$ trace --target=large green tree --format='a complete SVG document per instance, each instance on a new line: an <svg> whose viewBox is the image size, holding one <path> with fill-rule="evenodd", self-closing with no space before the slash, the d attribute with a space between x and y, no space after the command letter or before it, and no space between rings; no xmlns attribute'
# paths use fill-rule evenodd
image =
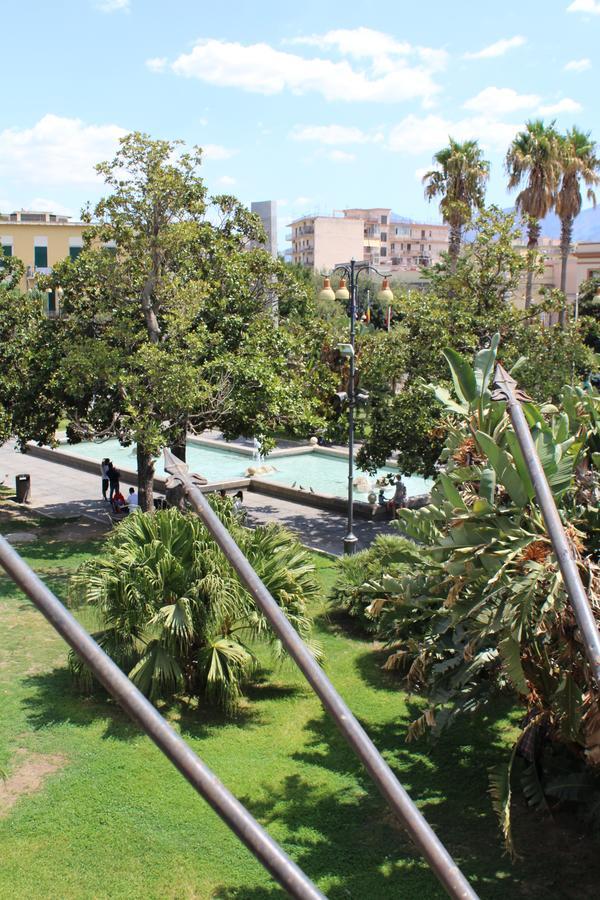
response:
<svg viewBox="0 0 600 900"><path fill-rule="evenodd" d="M522 188L516 198L516 208L527 220L528 250L533 253L537 248L541 231L540 222L553 208L561 174L561 160L560 139L553 122L547 125L541 120L533 120L526 123L525 129L516 135L507 153L506 160L506 167L509 178L508 189ZM527 308L531 306L533 287L533 269L527 271L525 303Z"/></svg>
<svg viewBox="0 0 600 900"><path fill-rule="evenodd" d="M310 292L280 263L261 250L246 250L249 242L261 237L261 223L234 198L226 195L209 198L199 172L201 150L185 153L177 142L155 141L137 132L124 138L114 160L97 167L113 191L87 214L90 222L85 249L75 261L67 260L55 267L50 283L62 289L62 315L53 325L52 347L60 349L60 360L48 380L47 393L54 398L55 408L67 416L71 440L116 435L123 444L136 443L140 504L151 510L154 460L165 444L183 450L186 431L219 426L229 437L244 431L265 436L279 427L305 435L319 425L319 390L326 390L328 371L319 360L318 341L306 338L313 330ZM17 426L20 439L49 440L37 418L23 415ZM311 393L307 372L321 388ZM47 358L47 348L38 347L40 358Z"/></svg>
<svg viewBox="0 0 600 900"><path fill-rule="evenodd" d="M425 187L425 195L427 199L440 198L440 211L444 221L450 225L449 253L454 269L460 252L463 228L470 221L474 211L483 208L486 183L489 177L489 162L484 159L477 141L471 140L460 143L449 137L449 144L433 156L434 168L425 173L422 180Z"/></svg>
<svg viewBox="0 0 600 900"><path fill-rule="evenodd" d="M502 335L504 361L513 364L522 354L527 358L519 372L520 380L532 396L544 399L559 394L563 384L584 373L593 365L593 356L583 341L579 325L572 324L565 330L542 327L536 311L517 310L510 301L531 261L516 248L515 217L493 208L480 214L474 223L474 238L463 249L454 272L449 261L428 271L429 289L423 292L410 291L399 297L396 303L395 324L389 334L373 332L363 335L359 344L359 366L363 374L363 385L370 393L369 428L359 456L361 463L370 468L382 465L396 451L401 469L406 473L432 474L446 434L441 408L427 387L429 383L449 382L443 351L448 346L470 357L486 345L495 331Z"/></svg>

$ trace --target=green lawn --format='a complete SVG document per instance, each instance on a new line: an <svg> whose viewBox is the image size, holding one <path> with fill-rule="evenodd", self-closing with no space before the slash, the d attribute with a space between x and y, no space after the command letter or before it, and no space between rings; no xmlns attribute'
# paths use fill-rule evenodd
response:
<svg viewBox="0 0 600 900"><path fill-rule="evenodd" d="M0 575L0 766L9 774L30 761L52 759L59 768L30 793L24 794L0 821L0 898L270 898L282 895L259 865L146 738L109 702L82 698L74 692L66 668L66 647L6 577ZM382 802L360 767L292 666L272 672L265 657L264 679L252 690L247 706L235 721L229 723L208 710L180 706L167 711L191 745L331 898L417 898L423 900L445 896ZM487 792L487 768L499 760L509 722L499 711L495 722L467 721L429 752L425 746L407 745L404 740L411 702L381 671L373 647L336 617L328 618L322 601L317 628L326 653L328 673L474 883L482 898L594 897L599 872L595 854L564 853L565 837L535 817L521 816L516 838L528 856L513 866L502 854ZM43 541L23 547L23 553L62 598L66 598L69 573L98 545ZM315 556L322 583L327 587L336 573L332 561ZM586 864L585 880L577 873Z"/></svg>

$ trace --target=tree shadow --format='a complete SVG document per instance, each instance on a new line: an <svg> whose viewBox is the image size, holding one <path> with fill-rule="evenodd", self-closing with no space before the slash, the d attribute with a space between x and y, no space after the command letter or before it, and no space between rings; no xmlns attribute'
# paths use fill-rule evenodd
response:
<svg viewBox="0 0 600 900"><path fill-rule="evenodd" d="M363 642L368 642L373 640L373 636L366 631L361 623L357 618L350 615L347 611L337 608L331 608L315 617L315 624L324 631L336 636L342 636L352 640Z"/></svg>
<svg viewBox="0 0 600 900"><path fill-rule="evenodd" d="M523 858L512 863L506 858L488 792L488 769L507 760L507 746L496 723L509 712L510 703L501 699L495 715L479 714L444 734L434 745L405 743L407 721L421 710L416 703L405 718L367 728L373 741L482 898L531 897L591 898L596 895L600 864L595 842L590 840L585 852L574 850L575 835L562 853L556 851L564 837L551 821L516 804L515 826ZM386 805L369 777L329 718L323 716L307 722L308 745L292 757L309 768L307 773L289 775L281 784L263 786L263 796L239 798L268 829L287 832L286 848L294 860L331 898L364 897L374 898L446 896L396 817ZM216 897L259 900L273 896L273 892L224 886ZM342 787L335 791L316 772L322 768L342 778Z"/></svg>
<svg viewBox="0 0 600 900"><path fill-rule="evenodd" d="M382 669L390 654L390 650L374 648L356 657L355 668L364 683L374 690L378 691L391 692L398 694L402 687L401 679L397 672L389 672Z"/></svg>

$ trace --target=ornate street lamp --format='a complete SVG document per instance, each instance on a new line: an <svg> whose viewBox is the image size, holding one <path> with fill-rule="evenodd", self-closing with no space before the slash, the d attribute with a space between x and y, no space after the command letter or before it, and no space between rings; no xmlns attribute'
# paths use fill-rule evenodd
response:
<svg viewBox="0 0 600 900"><path fill-rule="evenodd" d="M348 359L350 368L347 395L339 395L341 401L347 402L348 409L349 450L347 525L347 532L343 542L344 554L350 555L356 552L357 538L353 532L353 491L354 469L354 412L358 401L367 399L368 395L363 392L359 393L355 389L355 339L357 284L358 276L363 272L373 272L383 279L381 288L376 298L386 304L391 304L394 295L389 287L388 279L373 266L366 262L356 262L353 258L348 265L337 266L331 274L342 273L338 289L334 294L329 277L325 277L323 287L319 294L319 299L349 301L350 327L349 343L338 345L339 353Z"/></svg>

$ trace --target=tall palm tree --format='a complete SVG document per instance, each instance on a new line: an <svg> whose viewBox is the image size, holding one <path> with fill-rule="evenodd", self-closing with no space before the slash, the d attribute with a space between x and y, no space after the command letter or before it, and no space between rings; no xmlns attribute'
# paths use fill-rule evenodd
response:
<svg viewBox="0 0 600 900"><path fill-rule="evenodd" d="M564 295L566 290L567 262L571 244L574 219L579 215L582 205L581 184L587 187L587 198L596 206L596 196L592 188L600 183L600 160L596 154L596 144L592 141L590 132L584 133L574 126L560 141L562 178L555 202L556 212L561 222L561 277L560 288Z"/></svg>
<svg viewBox="0 0 600 900"><path fill-rule="evenodd" d="M561 171L560 156L560 139L553 122L546 126L542 120L533 120L526 123L525 129L516 135L507 153L506 160L506 167L509 178L509 189L522 188L516 199L516 207L519 212L527 217L528 250L532 251L537 248L541 229L540 222L554 206ZM532 300L533 272L531 266L527 274L525 305L530 308Z"/></svg>
<svg viewBox="0 0 600 900"><path fill-rule="evenodd" d="M425 189L425 197L430 200L441 196L440 209L443 219L450 227L449 250L452 270L455 269L461 245L463 226L469 222L474 209L481 209L484 203L485 185L489 177L489 162L484 160L477 141L471 140L460 143L449 137L449 145L436 153L433 158L435 167L427 172L422 179Z"/></svg>

